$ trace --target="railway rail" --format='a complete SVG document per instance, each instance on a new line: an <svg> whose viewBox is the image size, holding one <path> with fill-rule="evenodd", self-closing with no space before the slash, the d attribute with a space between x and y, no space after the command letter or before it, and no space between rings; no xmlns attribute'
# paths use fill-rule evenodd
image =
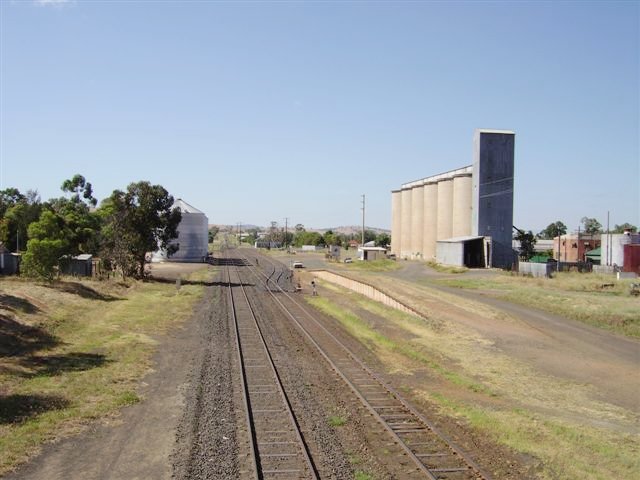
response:
<svg viewBox="0 0 640 480"><path fill-rule="evenodd" d="M254 310L240 277L237 265L227 264L227 280L229 304L233 322L242 383L242 394L250 442L252 473L255 479L319 479L318 474L311 459L272 357L261 330Z"/></svg>
<svg viewBox="0 0 640 480"><path fill-rule="evenodd" d="M414 467L406 474L416 474L422 478L454 480L491 480L490 475L482 470L477 464L450 439L436 428L432 423L406 401L397 391L374 372L320 322L316 318L305 305L275 282L273 278L279 265L284 269L283 265L261 256L261 266L269 269L269 274L265 274L260 268L255 268L250 260L246 262L251 272L264 286L275 302L315 347L336 373L348 386L371 414L402 449L411 460ZM272 266L266 267L264 260Z"/></svg>

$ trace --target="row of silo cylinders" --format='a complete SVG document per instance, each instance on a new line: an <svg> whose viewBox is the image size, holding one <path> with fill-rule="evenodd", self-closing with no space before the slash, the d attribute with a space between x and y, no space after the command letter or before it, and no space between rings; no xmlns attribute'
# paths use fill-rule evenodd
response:
<svg viewBox="0 0 640 480"><path fill-rule="evenodd" d="M472 183L472 173L465 173L433 181L426 180L418 184L392 192L392 252L403 258L435 260L437 240L471 235Z"/></svg>

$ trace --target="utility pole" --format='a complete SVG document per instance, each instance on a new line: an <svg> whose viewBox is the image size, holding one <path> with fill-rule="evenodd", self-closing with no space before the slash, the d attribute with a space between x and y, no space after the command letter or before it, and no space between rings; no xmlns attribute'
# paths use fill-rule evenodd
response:
<svg viewBox="0 0 640 480"><path fill-rule="evenodd" d="M285 234L284 243L286 249L288 246L288 217L285 217Z"/></svg>
<svg viewBox="0 0 640 480"><path fill-rule="evenodd" d="M606 234L607 244L605 261L605 265L611 265L612 263L612 258L610 256L611 246L610 225L609 220L610 222L610 213L611 212L607 211L607 232Z"/></svg>
<svg viewBox="0 0 640 480"><path fill-rule="evenodd" d="M364 248L365 238L365 196L366 195L362 194L362 209L361 207L362 213L362 245Z"/></svg>

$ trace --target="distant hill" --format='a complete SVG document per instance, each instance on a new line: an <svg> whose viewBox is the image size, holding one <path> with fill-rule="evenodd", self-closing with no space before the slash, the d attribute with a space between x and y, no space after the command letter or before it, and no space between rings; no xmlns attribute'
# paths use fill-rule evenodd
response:
<svg viewBox="0 0 640 480"><path fill-rule="evenodd" d="M362 232L362 226L340 226L336 227L328 228L316 230L323 233L329 230L333 231L334 233L338 233L346 235L356 235ZM384 233L389 234L392 232L389 230L375 227L365 226L365 230L372 231L378 234Z"/></svg>

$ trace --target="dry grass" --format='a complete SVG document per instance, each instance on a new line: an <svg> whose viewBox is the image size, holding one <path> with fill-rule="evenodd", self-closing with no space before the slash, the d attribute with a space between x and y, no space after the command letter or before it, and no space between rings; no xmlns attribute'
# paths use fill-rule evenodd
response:
<svg viewBox="0 0 640 480"><path fill-rule="evenodd" d="M467 267L447 265L440 264L433 261L428 261L430 262L425 263L430 267L438 272L443 273L451 273L455 274L467 272L468 268Z"/></svg>
<svg viewBox="0 0 640 480"><path fill-rule="evenodd" d="M634 297L629 294L629 286L632 280L617 281L611 276L594 274L560 273L550 279L522 277L506 273L484 278L470 278L442 279L435 282L448 286L465 289L482 290L493 296L576 320L632 337L640 337L640 297Z"/></svg>
<svg viewBox="0 0 640 480"><path fill-rule="evenodd" d="M375 272L383 272L397 270L401 268L401 266L397 261L386 259L378 259L380 260L369 261L353 260L353 262L348 264L338 264L346 270L368 271Z"/></svg>
<svg viewBox="0 0 640 480"><path fill-rule="evenodd" d="M173 283L139 282L123 283L68 280L48 286L13 278L0 280L0 344L12 346L0 351L0 474L34 454L42 443L78 431L90 420L109 415L119 408L140 401L136 390L137 382L149 369L151 357L157 342L151 337L167 331L188 318L194 304L202 295L203 287L197 284L183 285L178 291ZM210 267L205 271L198 272L191 278L203 280L214 270Z"/></svg>
<svg viewBox="0 0 640 480"><path fill-rule="evenodd" d="M497 350L492 343L470 328L448 322L445 318L435 318L430 322L389 308L339 287L326 285L326 294L322 297L309 299L310 303L340 321L348 331L378 356L391 372L410 377L426 368L435 376L446 379L449 383L420 382L411 389L414 395L440 407L443 413L461 419L473 428L512 449L540 460L542 479L633 479L640 469L640 442L637 434L638 414L594 398L592 389L587 385L545 375L522 362ZM496 315L491 309L474 308L473 302L462 302L479 317ZM379 323L364 319L358 314L363 310L379 317ZM412 288L403 283L399 287L412 299ZM417 292L425 290L414 286Z"/></svg>

